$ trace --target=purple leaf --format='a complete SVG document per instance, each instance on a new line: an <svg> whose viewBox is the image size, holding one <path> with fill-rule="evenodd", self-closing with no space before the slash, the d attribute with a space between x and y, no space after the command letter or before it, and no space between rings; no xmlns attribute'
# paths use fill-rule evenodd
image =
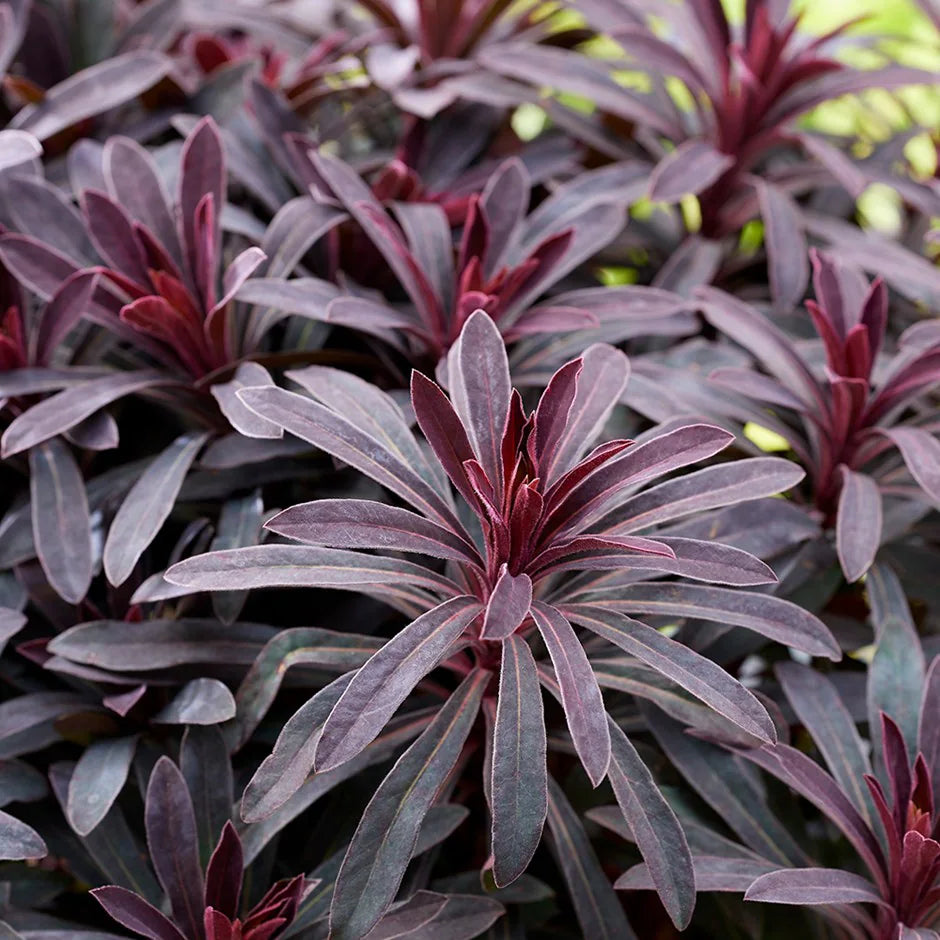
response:
<svg viewBox="0 0 940 940"><path fill-rule="evenodd" d="M478 310L468 319L448 357L449 389L454 408L466 429L475 453L492 485L498 489L502 485L502 472L501 444L509 412L511 383L505 345L496 325L485 312Z"/></svg>
<svg viewBox="0 0 940 940"><path fill-rule="evenodd" d="M113 269L145 289L149 286L148 261L145 250L136 236L132 221L121 206L95 190L86 190L82 195L82 206L90 236L97 250Z"/></svg>
<svg viewBox="0 0 940 940"><path fill-rule="evenodd" d="M634 570L646 570L680 575L687 578L721 584L740 586L750 586L776 583L777 579L771 568L748 552L718 542L684 538L661 536L659 542L674 552L674 557L659 555L641 555L623 562L624 566ZM628 577L635 577L633 573L627 571Z"/></svg>
<svg viewBox="0 0 940 940"><path fill-rule="evenodd" d="M394 207L396 215L405 233L409 246L420 268L428 278L437 296L441 298L445 309L450 309L454 300L454 254L451 227L444 209L436 203L398 202Z"/></svg>
<svg viewBox="0 0 940 940"><path fill-rule="evenodd" d="M761 215L764 223L770 282L775 302L779 309L786 311L796 306L803 296L809 276L809 266L806 241L797 206L790 196L780 188L761 182L757 186Z"/></svg>
<svg viewBox="0 0 940 940"><path fill-rule="evenodd" d="M377 549L418 553L465 563L480 564L480 558L473 546L449 530L408 510L368 500L336 499L323 499L296 505L277 514L265 524L265 528L284 536L309 544L358 549Z"/></svg>
<svg viewBox="0 0 940 940"><path fill-rule="evenodd" d="M231 821L226 821L220 838L206 869L205 896L205 905L221 912L227 917L234 919L238 914L244 869L242 843Z"/></svg>
<svg viewBox="0 0 940 940"><path fill-rule="evenodd" d="M869 476L855 472L843 465L841 469L842 487L839 499L836 526L836 543L840 562L847 581L854 582L864 575L873 562L881 540L882 524L882 505L881 496L877 483Z"/></svg>
<svg viewBox="0 0 940 940"><path fill-rule="evenodd" d="M657 164L650 176L650 198L655 201L674 202L689 194L698 194L718 180L735 162L734 157L717 150L705 140L691 139L682 143Z"/></svg>
<svg viewBox="0 0 940 940"><path fill-rule="evenodd" d="M692 855L692 864L696 890L700 892L720 892L743 893L760 876L776 869L774 864L750 858L726 858L719 855ZM647 865L643 864L633 867L619 877L613 886L618 890L657 890Z"/></svg>
<svg viewBox="0 0 940 940"><path fill-rule="evenodd" d="M241 816L247 823L256 823L270 816L285 803L302 787L313 767L316 747L322 727L336 703L348 685L354 672L338 678L318 692L296 711L281 729L271 754L262 763L250 781L243 794L241 805Z"/></svg>
<svg viewBox="0 0 940 940"><path fill-rule="evenodd" d="M137 562L160 530L172 510L189 468L209 435L203 434L183 434L152 461L125 497L110 527L103 551L103 563L105 574L112 585L120 585L129 577Z"/></svg>
<svg viewBox="0 0 940 940"><path fill-rule="evenodd" d="M274 628L257 624L224 625L215 620L176 619L144 621L137 623L113 620L89 621L70 628L50 641L49 651L73 662L119 672L135 672L168 668L185 664L207 664L216 663L249 666L272 635Z"/></svg>
<svg viewBox="0 0 940 940"><path fill-rule="evenodd" d="M525 870L539 845L547 811L546 742L541 693L535 662L525 640L516 636L507 636L503 643L499 690L492 748L491 785L493 873L497 886L504 887L517 879Z"/></svg>
<svg viewBox="0 0 940 940"><path fill-rule="evenodd" d="M599 940L636 940L636 936L630 927L620 903L592 847L580 820L557 783L549 776L549 797L547 821L551 835L551 846L568 888L580 926L583 937Z"/></svg>
<svg viewBox="0 0 940 940"><path fill-rule="evenodd" d="M155 51L141 50L113 57L76 73L47 91L40 103L23 108L11 122L11 126L31 133L40 140L46 140L82 120L102 113L127 102L153 86L171 70L173 64L169 58Z"/></svg>
<svg viewBox="0 0 940 940"><path fill-rule="evenodd" d="M536 466L541 469L550 466L569 421L569 417L577 392L579 378L584 364L579 360L574 360L561 368L552 378L540 398L534 420L534 452Z"/></svg>
<svg viewBox="0 0 940 940"><path fill-rule="evenodd" d="M90 890L91 893L112 918L123 926L150 940L186 940L183 934L167 917L138 895L122 887L111 885Z"/></svg>
<svg viewBox="0 0 940 940"><path fill-rule="evenodd" d="M780 406L804 413L806 409L801 399L772 378L747 369L727 367L717 369L708 376L708 381L732 392L763 403Z"/></svg>
<svg viewBox="0 0 940 940"><path fill-rule="evenodd" d="M863 815L870 826L874 824L874 811L863 781L864 776L872 772L870 761L855 724L837 690L826 677L808 667L791 662L777 664L776 674L798 718L808 731L840 787L852 800L859 813Z"/></svg>
<svg viewBox="0 0 940 940"><path fill-rule="evenodd" d="M837 147L815 134L804 133L798 135L798 140L806 151L827 169L836 182L842 185L853 198L857 199L868 186L869 179L865 172L858 167L854 160Z"/></svg>
<svg viewBox="0 0 940 940"><path fill-rule="evenodd" d="M173 565L165 574L167 581L195 591L237 590L264 587L325 587L339 589L361 590L365 587L412 585L451 595L459 590L455 583L425 567L398 559L373 556L343 550L290 545L269 544L215 552L191 558Z"/></svg>
<svg viewBox="0 0 940 940"><path fill-rule="evenodd" d="M204 865L208 864L224 827L230 821L235 800L233 775L228 745L220 727L209 725L189 725L184 732L180 748L179 764L192 799L199 838L200 861Z"/></svg>
<svg viewBox="0 0 940 940"><path fill-rule="evenodd" d="M98 276L93 272L76 272L68 277L47 304L42 314L37 333L35 352L35 362L42 364L48 363L57 347L87 310L98 282Z"/></svg>
<svg viewBox="0 0 940 940"><path fill-rule="evenodd" d="M866 582L875 634L876 649L868 671L867 697L869 725L876 765L880 756L880 717L882 713L889 716L900 728L909 751L916 752L920 706L925 675L925 655L911 614L907 596L895 572L883 563L876 563L869 571Z"/></svg>
<svg viewBox="0 0 940 940"><path fill-rule="evenodd" d="M650 772L623 731L610 719L611 743L611 761L608 775L618 803L629 825L663 905L678 930L688 927L694 908L696 889L691 856L684 832Z"/></svg>
<svg viewBox="0 0 940 940"><path fill-rule="evenodd" d="M69 447L59 439L53 439L30 449L29 454L33 538L40 562L51 586L67 602L77 604L85 597L91 582L94 563L89 509L84 481Z"/></svg>
<svg viewBox="0 0 940 940"><path fill-rule="evenodd" d="M212 197L212 203L217 220L225 203L225 187L226 181L225 158L221 136L215 123L211 117L205 117L196 126L185 141L180 159L179 192L178 196L182 242L185 248L190 265L195 266L198 238L196 224L198 206L207 195ZM216 220L211 237L214 245L220 243Z"/></svg>
<svg viewBox="0 0 940 940"><path fill-rule="evenodd" d="M223 294L214 307L212 313L219 311L234 299L240 289L253 273L268 258L260 248L252 246L242 252L232 260L231 264L227 267L223 276Z"/></svg>
<svg viewBox="0 0 940 940"><path fill-rule="evenodd" d="M157 761L150 778L146 793L145 818L148 845L156 874L169 900L175 921L183 926L190 937L202 937L203 908L203 874L199 863L197 831L192 803L183 777L176 765L165 755Z"/></svg>
<svg viewBox="0 0 940 940"><path fill-rule="evenodd" d="M694 471L646 490L632 497L603 519L595 528L605 534L627 534L702 511L769 496L788 490L804 478L805 472L795 462L773 457L763 457L740 460Z"/></svg>
<svg viewBox="0 0 940 940"><path fill-rule="evenodd" d="M841 657L841 650L829 631L817 617L792 602L772 596L694 584L629 584L618 591L616 601L599 601L599 605L627 613L640 613L716 621L729 625L745 627L771 639L815 656L824 656L837 662Z"/></svg>
<svg viewBox="0 0 940 940"><path fill-rule="evenodd" d="M411 378L411 399L418 424L441 466L462 496L472 506L476 504L475 492L467 476L465 466L468 461L475 459L467 432L449 400L438 386L415 369Z"/></svg>
<svg viewBox="0 0 940 940"><path fill-rule="evenodd" d="M568 726L576 750L592 784L597 788L606 774L610 759L610 737L602 695L592 667L579 640L567 619L555 608L537 601L532 606L531 613L549 653L557 679Z"/></svg>
<svg viewBox="0 0 940 940"><path fill-rule="evenodd" d="M647 725L673 765L680 771L691 786L702 798L752 850L777 864L773 867L809 861L806 856L788 829L769 809L764 795L755 784L752 774L746 774L738 758L684 732L683 726L669 719L660 710L647 706L641 708Z"/></svg>
<svg viewBox="0 0 940 940"><path fill-rule="evenodd" d="M105 817L125 784L130 767L136 751L138 736L129 737L99 740L91 744L83 753L76 765L69 784L68 793L67 814L69 823L81 837L89 834Z"/></svg>
<svg viewBox="0 0 940 940"><path fill-rule="evenodd" d="M19 632L25 626L27 621L25 615L18 611L4 606L0 606L0 652L2 652L9 640Z"/></svg>
<svg viewBox="0 0 940 940"><path fill-rule="evenodd" d="M378 788L366 809L350 844L337 878L330 913L330 931L335 940L359 940L376 924L395 897L410 859L423 821L459 757L478 711L484 690L492 675L484 670L474 670L453 693L422 734L401 757Z"/></svg>
<svg viewBox="0 0 940 940"><path fill-rule="evenodd" d="M5 458L21 452L70 429L103 407L120 398L156 386L174 383L158 372L142 371L107 375L64 390L36 404L15 418L3 434L1 455Z"/></svg>
<svg viewBox="0 0 940 940"><path fill-rule="evenodd" d="M404 937L412 937L418 932L428 927L445 906L447 902L447 896L428 891L420 890L405 902L395 904L366 936L366 940L391 940Z"/></svg>
<svg viewBox="0 0 940 940"><path fill-rule="evenodd" d="M529 203L531 186L529 176L524 164L516 157L503 162L487 180L480 198L480 207L487 220L489 238L484 266L484 275L491 278L505 262L507 252L513 248L518 229L524 220Z"/></svg>
<svg viewBox="0 0 940 940"><path fill-rule="evenodd" d="M860 903L870 903L887 906L873 883L858 875L837 869L815 868L787 869L768 873L758 878L747 890L744 900L771 903L809 905Z"/></svg>
<svg viewBox="0 0 940 940"><path fill-rule="evenodd" d="M738 750L739 754L772 774L813 804L838 827L855 849L873 874L879 874L885 870L885 860L880 844L859 813L832 777L809 757L796 749L784 744L773 744L757 749Z"/></svg>
<svg viewBox="0 0 940 940"><path fill-rule="evenodd" d="M597 437L626 385L629 374L629 361L620 351L606 345L597 344L590 347L583 353L581 374L590 377L590 381L580 381L569 412L565 429L558 441L548 465L540 470L544 475L546 485L551 485L572 468Z"/></svg>
<svg viewBox="0 0 940 940"><path fill-rule="evenodd" d="M146 150L130 138L115 136L106 141L102 155L103 172L109 195L130 217L141 225L152 235L178 266L182 266L183 258L175 223L169 207L170 200L154 161Z"/></svg>
<svg viewBox="0 0 940 940"><path fill-rule="evenodd" d="M646 663L716 710L720 714L762 741L776 741L776 731L772 720L757 698L723 669L699 654L653 629L614 611L591 605L568 605L560 609L563 615L592 631L629 654Z"/></svg>
<svg viewBox="0 0 940 940"><path fill-rule="evenodd" d="M506 640L519 628L528 615L532 599L532 582L526 574L511 576L504 565L485 607L482 629L480 635L481 639L493 641Z"/></svg>
<svg viewBox="0 0 940 940"><path fill-rule="evenodd" d="M453 598L418 618L392 638L357 672L326 721L317 748L316 766L319 773L330 770L353 758L374 739L421 679L437 666L454 642L480 613L480 604L471 596Z"/></svg>

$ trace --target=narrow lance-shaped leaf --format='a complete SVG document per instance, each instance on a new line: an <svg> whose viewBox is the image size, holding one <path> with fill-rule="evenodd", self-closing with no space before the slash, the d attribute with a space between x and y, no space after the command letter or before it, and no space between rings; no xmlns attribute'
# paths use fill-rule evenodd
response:
<svg viewBox="0 0 940 940"><path fill-rule="evenodd" d="M229 549L257 544L260 536L264 509L260 489L244 496L228 500L223 505L220 512L215 536L210 546L211 551ZM213 611L223 623L233 623L239 616L247 598L247 590L212 594Z"/></svg>
<svg viewBox="0 0 940 940"><path fill-rule="evenodd" d="M807 857L787 828L772 812L750 776L744 773L739 761L735 756L686 733L682 725L666 717L659 709L642 702L640 707L647 725L673 765L680 771L692 787L748 846L763 857L784 865L808 862Z"/></svg>
<svg viewBox="0 0 940 940"><path fill-rule="evenodd" d="M880 713L888 715L900 728L909 751L916 754L919 715L925 672L924 652L911 616L908 600L897 576L889 566L879 563L871 568L866 581L871 609L871 618L876 632L876 649L869 668L867 690L870 734L872 739L876 766L881 759L880 732Z"/></svg>
<svg viewBox="0 0 940 940"><path fill-rule="evenodd" d="M351 672L336 679L318 692L296 711L281 729L271 754L267 756L250 781L242 796L241 809L242 818L249 823L257 822L271 815L302 787L313 767L315 752L322 727L336 703L355 674Z"/></svg>
<svg viewBox="0 0 940 940"><path fill-rule="evenodd" d="M626 386L630 371L629 362L624 354L610 346L599 344L588 347L582 357L582 367L579 377L575 397L569 410L566 425L553 451L552 457L545 468L540 468L540 472L544 472L546 485L551 485L573 467L596 438Z"/></svg>
<svg viewBox="0 0 940 940"><path fill-rule="evenodd" d="M541 691L535 663L526 641L516 636L509 636L503 641L502 663L494 735L491 773L493 869L496 884L502 887L512 882L524 872L539 845L547 809L546 743Z"/></svg>
<svg viewBox="0 0 940 940"><path fill-rule="evenodd" d="M375 924L395 897L424 818L459 757L477 714L484 690L491 676L487 671L476 670L463 681L424 732L396 763L369 803L348 849L336 883L330 917L331 935L338 940L358 940Z"/></svg>
<svg viewBox="0 0 940 940"><path fill-rule="evenodd" d="M871 477L842 467L842 488L839 499L836 524L836 541L839 560L847 581L853 582L859 579L869 568L874 560L880 542L882 529L882 502L877 483Z"/></svg>
<svg viewBox="0 0 940 940"><path fill-rule="evenodd" d="M781 189L766 183L760 183L757 188L762 217L764 222L771 288L778 306L781 310L788 310L796 305L802 297L809 277L809 266L805 236L800 221L798 208L790 196Z"/></svg>
<svg viewBox="0 0 940 940"><path fill-rule="evenodd" d="M84 481L70 449L61 439L53 439L31 449L29 453L33 533L37 554L50 584L63 599L76 604L85 597L92 579L93 558L89 509Z"/></svg>
<svg viewBox="0 0 940 940"><path fill-rule="evenodd" d="M596 531L611 534L627 534L702 511L753 499L769 496L788 490L805 477L805 471L792 461L770 456L740 460L694 471L650 488L632 497L597 525Z"/></svg>
<svg viewBox="0 0 940 940"><path fill-rule="evenodd" d="M577 636L567 619L555 608L540 602L534 602L531 613L549 653L558 683L569 731L581 761L593 785L598 786L606 775L610 758L610 734L602 695L592 667Z"/></svg>
<svg viewBox="0 0 940 940"><path fill-rule="evenodd" d="M436 523L408 510L368 500L338 499L323 499L296 505L284 510L265 523L265 528L282 535L308 544L355 549L378 549L419 553L461 562L480 563L479 556L475 549L462 538Z"/></svg>
<svg viewBox="0 0 940 940"><path fill-rule="evenodd" d="M231 762L225 740L220 729L211 725L191 725L186 728L180 748L180 767L192 800L199 838L200 861L203 866L207 863L225 824L231 819L233 806L235 802Z"/></svg>
<svg viewBox="0 0 940 940"><path fill-rule="evenodd" d="M201 937L203 906L203 874L199 863L198 838L192 804L184 778L174 763L168 757L161 757L155 766L148 785L145 806L145 820L150 853L159 881L169 899L175 920L186 927L189 937Z"/></svg>
<svg viewBox="0 0 940 940"><path fill-rule="evenodd" d="M776 740L775 726L764 707L753 694L715 663L648 626L623 615L597 606L569 605L561 608L563 614L649 665L687 690L752 735L769 742Z"/></svg>
<svg viewBox="0 0 940 940"><path fill-rule="evenodd" d="M841 659L841 650L829 631L817 617L790 601L772 596L703 585L678 583L636 584L624 586L617 593L617 600L595 602L595 606L602 606L628 613L646 613L656 615L686 617L691 619L712 620L735 626L745 627L771 639L815 656L824 656L834 661Z"/></svg>
<svg viewBox="0 0 940 940"><path fill-rule="evenodd" d="M41 140L45 140L83 119L96 115L125 103L154 85L172 69L172 60L156 51L139 50L114 57L78 72L45 93L41 102L23 109L15 116L12 126L29 132Z"/></svg>
<svg viewBox="0 0 940 940"><path fill-rule="evenodd" d="M694 909L696 889L691 856L685 835L673 811L664 798L659 787L626 735L611 719L611 761L608 776L619 804L628 822L664 907L677 928L681 931L688 926Z"/></svg>
<svg viewBox="0 0 940 940"><path fill-rule="evenodd" d="M238 905L241 894L244 870L243 853L240 839L231 821L226 821L222 830L221 835L206 868L205 902L207 907L211 907L231 918L238 914Z"/></svg>
<svg viewBox="0 0 940 940"><path fill-rule="evenodd" d="M317 747L316 768L321 772L337 767L357 754L374 739L419 681L438 664L453 643L480 613L480 603L470 596L461 596L448 601L418 618L382 647L356 674L337 703L325 725Z"/></svg>
<svg viewBox="0 0 940 940"><path fill-rule="evenodd" d="M416 585L432 591L454 594L459 590L455 583L428 568L406 561L336 549L291 545L267 544L223 551L192 557L174 565L165 572L166 581L195 590L218 591L280 586L319 587L360 590L367 586Z"/></svg>
<svg viewBox="0 0 940 940"><path fill-rule="evenodd" d="M128 578L140 557L157 534L172 510L188 470L206 439L207 434L184 434L179 437L150 464L131 489L114 518L104 547L103 560L105 572L111 584L120 585Z"/></svg>
<svg viewBox="0 0 940 940"><path fill-rule="evenodd" d="M871 826L874 824L874 812L864 782L864 774L871 774L871 764L855 724L837 690L826 677L808 667L792 662L785 662L776 666L776 674L797 716L810 734L836 780Z"/></svg>
<svg viewBox="0 0 940 940"><path fill-rule="evenodd" d="M636 936L627 920L622 907L592 847L581 823L558 784L549 776L549 800L547 820L552 838L551 844L558 864L561 869L573 902L583 936L603 940L635 940Z"/></svg>
<svg viewBox="0 0 940 940"><path fill-rule="evenodd" d="M448 377L452 402L467 431L476 454L492 485L497 488L502 485L501 443L509 411L511 384L508 361L504 342L495 323L484 311L478 309L467 321L448 358Z"/></svg>
<svg viewBox="0 0 940 940"><path fill-rule="evenodd" d="M745 900L782 904L815 905L861 903L885 904L876 886L861 876L840 869L810 868L781 870L762 875L750 886L745 894Z"/></svg>

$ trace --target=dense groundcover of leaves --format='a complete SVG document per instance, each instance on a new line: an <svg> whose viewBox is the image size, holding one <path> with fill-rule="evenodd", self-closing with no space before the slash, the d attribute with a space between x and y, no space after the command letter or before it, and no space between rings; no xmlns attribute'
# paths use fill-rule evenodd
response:
<svg viewBox="0 0 940 940"><path fill-rule="evenodd" d="M936 71L940 48L940 7L923 0L918 56L858 23L815 35L784 0L339 0L0 0L0 938L201 940L653 938L940 940L940 185Z"/></svg>

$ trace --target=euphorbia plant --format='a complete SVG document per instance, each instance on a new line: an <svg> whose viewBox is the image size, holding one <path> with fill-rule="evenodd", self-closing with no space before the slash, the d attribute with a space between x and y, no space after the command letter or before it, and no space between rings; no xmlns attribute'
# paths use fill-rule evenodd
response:
<svg viewBox="0 0 940 940"><path fill-rule="evenodd" d="M685 923L691 911L685 840L655 787L630 789L638 760L621 734L614 752L597 680L572 623L578 624L651 666L760 740L774 740L774 726L758 699L716 664L625 614L641 610L743 625L813 655L839 658L839 648L819 621L784 600L700 585L622 583L592 598L569 572L620 569L638 581L667 574L730 586L773 583L773 572L750 554L718 543L633 533L687 514L773 493L796 482L801 472L778 460L756 460L732 488L717 489L709 476L669 482L642 496L633 495L641 484L721 452L733 437L719 428L695 423L653 431L640 443L613 440L588 451L624 388L628 373L626 357L609 347L597 346L556 372L532 414L511 386L505 348L494 321L479 310L470 317L448 358L450 397L419 372L412 375L412 407L435 459L427 459L391 398L357 379L317 367L291 374L313 397L274 388L244 389L239 396L256 413L373 477L419 512L365 500L321 500L287 509L266 524L271 531L308 544L274 544L197 556L168 569L167 580L193 590L286 586L332 587L376 594L417 617L361 666L327 686L295 714L245 794L243 814L258 819L288 799L311 770L329 773L357 757L428 674L438 667L463 680L435 718L382 784L364 815L337 882L331 921L338 937L361 936L393 899L421 818L459 760L480 707L488 717L485 731L494 877L501 886L521 876L539 843L547 808L544 723L539 682L558 689L576 751L595 786L610 772L633 794L624 804L665 819L660 827L643 827L643 853L660 860L661 892L676 922ZM447 560L446 568L364 553L361 549L408 552ZM543 643L554 672L533 658ZM450 485L460 494L469 515L456 508ZM368 848L378 838L384 843L377 855Z"/></svg>
<svg viewBox="0 0 940 940"><path fill-rule="evenodd" d="M114 919L140 936L158 940L269 940L282 935L293 920L303 897L313 886L300 875L276 883L252 909L242 914L240 906L244 868L242 842L231 822L226 822L203 875L199 859L199 841L192 799L182 773L169 758L163 757L156 763L147 788L145 814L148 843L157 877L170 904L172 920L138 894L116 885L97 888L92 893Z"/></svg>
<svg viewBox="0 0 940 940"><path fill-rule="evenodd" d="M432 369L456 341L472 312L481 308L495 321L507 345L529 337L603 328L603 339L614 343L636 330L636 317L642 317L647 333L669 332L673 326L668 318L684 309L684 300L667 292L642 293L640 288L621 304L614 303L608 290L599 286L550 296L550 289L605 246L624 228L628 203L640 195L638 165L627 163L587 173L557 188L545 201L530 211L532 181L520 159L504 161L482 182L482 192L468 196L461 211L462 232L457 240L445 206L425 199L393 202L390 211L347 163L310 151L309 158L322 200L337 203L352 217L384 260L382 276L391 270L408 300L377 300L359 286L325 303L309 278L292 281L258 278L243 286L238 296L253 303L268 303L286 311L317 312L327 321L375 336L396 348L411 362ZM346 272L355 278L363 268Z"/></svg>
<svg viewBox="0 0 940 940"><path fill-rule="evenodd" d="M852 582L861 577L872 563L882 536L882 496L894 495L940 505L940 449L936 422L917 409L940 385L940 330L931 321L915 325L900 337L898 350L888 362L880 361L885 344L888 316L888 292L880 278L869 285L830 255L812 253L816 300L806 304L826 356L822 375L801 347L754 309L723 293L707 288L699 292L703 312L710 323L750 351L770 375L737 368L721 368L711 374L711 381L757 402L769 415L756 419L781 432L806 470L813 504L836 535L836 543L843 573ZM899 452L916 486L899 477L894 453Z"/></svg>
<svg viewBox="0 0 940 940"><path fill-rule="evenodd" d="M838 935L860 940L910 940L935 937L940 920L940 831L936 806L940 749L935 717L940 697L940 658L928 665L900 583L892 570L877 564L867 578L875 650L868 670L862 714L847 695L846 674L830 676L795 662L779 662L775 672L796 723L791 741L784 727L777 743L755 746L726 739L706 743L715 733L702 728L694 737L649 708L646 722L672 762L740 840L741 845L715 833L701 817L693 822L693 861L698 891L743 892L746 901L808 906L820 912ZM753 763L816 807L834 828L786 826L742 766L742 758ZM647 866L636 866L621 877L615 886L624 890L654 887ZM864 740L855 725L868 722L870 744ZM604 810L599 818L616 823L616 816Z"/></svg>
<svg viewBox="0 0 940 940"><path fill-rule="evenodd" d="M664 24L659 6L642 0L582 1L574 4L595 28L611 37L619 48L612 56L594 56L518 43L497 44L481 52L481 62L502 75L588 97L600 114L616 119L614 133L585 122L584 140L619 160L639 146L655 164L648 180L651 199L673 203L685 195L697 195L701 213L701 235L714 240L739 232L745 223L759 216L764 222L771 285L781 306L798 302L807 276L797 262L805 250L804 223L793 196L819 186L820 178L841 185L857 196L870 180L865 169L837 145L799 128L798 119L820 104L850 93L934 81L929 72L894 65L868 70L854 69L833 57L836 49L849 43L846 24L818 38L801 34L799 15L789 12L789 5L748 0L742 23L734 24L722 2L687 0L672 6ZM622 71L642 72L650 87L616 80ZM628 129L628 139L616 133L620 125ZM680 98L668 81L683 87Z"/></svg>

